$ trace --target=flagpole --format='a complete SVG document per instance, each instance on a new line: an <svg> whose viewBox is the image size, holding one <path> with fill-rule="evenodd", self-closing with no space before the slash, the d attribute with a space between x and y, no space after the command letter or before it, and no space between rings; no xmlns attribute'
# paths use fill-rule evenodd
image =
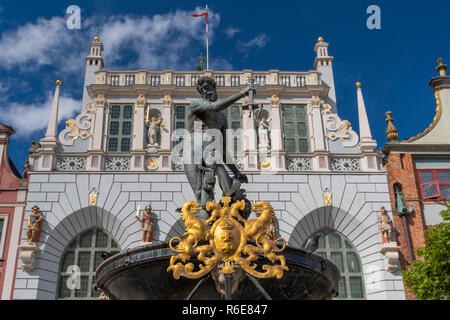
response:
<svg viewBox="0 0 450 320"><path fill-rule="evenodd" d="M206 43L207 59L207 70L209 70L209 24L210 23L206 23ZM206 12L208 16L208 5L206 5ZM206 21L208 22L208 20Z"/></svg>

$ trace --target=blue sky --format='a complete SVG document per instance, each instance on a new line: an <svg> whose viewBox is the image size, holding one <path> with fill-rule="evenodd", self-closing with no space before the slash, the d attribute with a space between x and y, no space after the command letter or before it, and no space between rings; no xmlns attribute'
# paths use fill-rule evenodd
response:
<svg viewBox="0 0 450 320"><path fill-rule="evenodd" d="M209 1L211 33L210 53L212 69L306 71L313 69L315 54L313 48L319 35L330 43L329 53L335 57L334 70L339 114L342 119L348 119L358 131L355 81L361 82L372 133L381 149L385 142L385 112L391 109L401 139L416 135L430 125L435 113L435 103L432 89L427 86L430 79L436 75L437 58L441 57L450 65L449 17L450 2L442 0L432 1L372 1L358 0L336 1L286 1L219 1ZM204 49L204 19L191 17L192 12L200 13L206 2L202 1L33 1L7 1L0 2L0 121L14 127L17 133L12 138L9 154L21 172L32 140L38 140L44 136L56 78L63 81L60 115L61 124L81 108L84 57L88 54L89 41L98 34L106 47L104 55L106 68L117 69L168 69L181 70L194 69L196 58ZM81 30L68 30L65 25L67 8L72 4L81 7ZM367 7L374 4L381 8L381 30L370 30L366 27Z"/></svg>

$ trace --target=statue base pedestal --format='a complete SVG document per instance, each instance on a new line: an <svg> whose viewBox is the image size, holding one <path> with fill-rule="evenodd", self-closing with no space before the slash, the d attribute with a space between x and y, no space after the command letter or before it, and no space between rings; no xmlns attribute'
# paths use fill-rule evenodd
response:
<svg viewBox="0 0 450 320"><path fill-rule="evenodd" d="M26 242L26 243L20 246L19 247L19 257L22 262L22 267L23 271L28 272L32 272L34 269L34 265L33 267L34 262L35 254L39 252L40 252L40 250L36 245L35 243Z"/></svg>
<svg viewBox="0 0 450 320"><path fill-rule="evenodd" d="M397 270L398 266L399 258L400 246L396 245L398 244L394 242L390 242L386 243L383 243L380 252L384 255L386 271L389 272L394 272Z"/></svg>
<svg viewBox="0 0 450 320"><path fill-rule="evenodd" d="M151 153L158 153L160 150L160 146L157 144L153 145L149 144L146 147L146 152Z"/></svg>

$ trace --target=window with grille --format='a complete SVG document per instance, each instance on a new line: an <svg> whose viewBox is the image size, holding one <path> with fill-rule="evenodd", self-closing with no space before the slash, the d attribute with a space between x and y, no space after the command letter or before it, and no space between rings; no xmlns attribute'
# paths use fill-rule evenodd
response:
<svg viewBox="0 0 450 320"><path fill-rule="evenodd" d="M130 152L131 148L132 137L133 131L133 109L134 109L132 105L110 105L110 112L108 132L108 139L107 148L108 152L117 153L125 153Z"/></svg>
<svg viewBox="0 0 450 320"><path fill-rule="evenodd" d="M175 105L174 111L175 109L174 119L175 129L185 129L187 128L187 114L189 107L186 105ZM183 141L184 130L177 130L176 133L177 138L175 142L175 146Z"/></svg>
<svg viewBox="0 0 450 320"><path fill-rule="evenodd" d="M97 299L99 296L98 292L93 289L95 282L95 272L97 268L103 261L102 254L105 253L112 255L119 253L120 251L118 244L113 238L101 229L94 228L80 235L73 240L67 248L61 260L58 295L58 299ZM80 272L79 286L77 289L75 281L70 281L74 276L74 266L78 267Z"/></svg>
<svg viewBox="0 0 450 320"><path fill-rule="evenodd" d="M446 200L450 199L450 169L420 169L416 171L418 172L419 182L423 199L429 199Z"/></svg>
<svg viewBox="0 0 450 320"><path fill-rule="evenodd" d="M282 105L283 119L284 148L286 152L291 153L309 153L309 141L308 126L306 110L306 105Z"/></svg>
<svg viewBox="0 0 450 320"><path fill-rule="evenodd" d="M329 260L338 267L341 277L339 283L339 294L335 299L347 300L362 299L366 299L363 277L363 273L359 256L355 248L349 240L338 232L332 232L319 239L319 244L316 253Z"/></svg>
<svg viewBox="0 0 450 320"><path fill-rule="evenodd" d="M235 131L242 128L242 120L241 107L234 105L222 111L226 115L227 121L227 129L233 129L232 141L233 144L231 148L228 145L229 150L233 150L234 153L238 153L243 151L243 142L242 135L237 136ZM230 144L231 142L227 140L227 143Z"/></svg>

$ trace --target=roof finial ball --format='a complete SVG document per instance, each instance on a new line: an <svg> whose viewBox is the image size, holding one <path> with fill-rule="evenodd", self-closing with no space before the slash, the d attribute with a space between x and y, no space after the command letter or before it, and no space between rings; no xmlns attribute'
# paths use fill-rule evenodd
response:
<svg viewBox="0 0 450 320"><path fill-rule="evenodd" d="M324 42L324 41L323 37L320 36L317 41L320 42Z"/></svg>
<svg viewBox="0 0 450 320"><path fill-rule="evenodd" d="M436 67L436 71L440 73L440 76L446 76L447 65L445 64L443 64L443 59L441 58L438 59L438 64L440 64Z"/></svg>
<svg viewBox="0 0 450 320"><path fill-rule="evenodd" d="M94 39L94 42L100 42L100 40L98 36L97 35Z"/></svg>
<svg viewBox="0 0 450 320"><path fill-rule="evenodd" d="M389 111L385 113L387 117L385 121L388 123L386 130L386 137L391 143L394 142L398 139L398 134L397 129L393 124L392 113L393 112Z"/></svg>
<svg viewBox="0 0 450 320"><path fill-rule="evenodd" d="M60 87L62 83L60 80L57 80L56 83L57 87Z"/></svg>
<svg viewBox="0 0 450 320"><path fill-rule="evenodd" d="M356 86L357 88L361 88L361 82L356 82Z"/></svg>

